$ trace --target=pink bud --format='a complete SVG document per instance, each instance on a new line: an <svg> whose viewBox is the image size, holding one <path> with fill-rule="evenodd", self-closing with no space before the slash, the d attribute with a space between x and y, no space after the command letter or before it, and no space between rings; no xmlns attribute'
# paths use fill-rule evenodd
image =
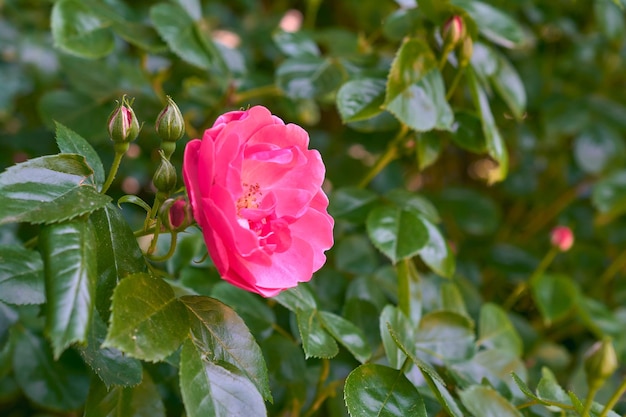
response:
<svg viewBox="0 0 626 417"><path fill-rule="evenodd" d="M188 220L188 210L187 203L184 199L179 199L172 205L169 212L170 223L174 229L178 228L183 225L184 222Z"/></svg>
<svg viewBox="0 0 626 417"><path fill-rule="evenodd" d="M109 116L108 123L108 129L111 139L116 143L126 143L132 141L137 137L140 128L130 102L124 96L122 100Z"/></svg>
<svg viewBox="0 0 626 417"><path fill-rule="evenodd" d="M551 230L551 241L552 245L557 247L563 252L568 251L572 246L574 242L574 236L572 231L569 227L565 226L557 226Z"/></svg>
<svg viewBox="0 0 626 417"><path fill-rule="evenodd" d="M462 39L465 35L465 28L463 20L460 16L456 15L448 19L444 25L442 35L445 43L449 43L453 46L457 45Z"/></svg>

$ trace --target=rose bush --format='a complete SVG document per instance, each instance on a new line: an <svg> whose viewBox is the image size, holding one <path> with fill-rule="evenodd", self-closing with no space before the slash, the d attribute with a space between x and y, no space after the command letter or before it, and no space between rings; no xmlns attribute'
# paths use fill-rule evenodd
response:
<svg viewBox="0 0 626 417"><path fill-rule="evenodd" d="M321 188L324 179L325 169L318 151L308 149L309 135L299 126L285 123L264 107L257 106L245 111L234 111L221 115L212 127L204 132L203 138L189 141L184 152L183 175L195 218L202 231L210 255L221 276L235 286L269 297L309 279L326 262L324 252L332 246L334 221L327 212L328 200Z"/></svg>

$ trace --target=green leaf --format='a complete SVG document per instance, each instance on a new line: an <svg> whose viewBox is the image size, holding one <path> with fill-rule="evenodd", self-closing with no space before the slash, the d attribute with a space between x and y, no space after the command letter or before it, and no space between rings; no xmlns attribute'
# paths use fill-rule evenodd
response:
<svg viewBox="0 0 626 417"><path fill-rule="evenodd" d="M594 184L592 192L592 202L595 207L601 214L597 223L606 224L620 216L626 211L626 170L619 170L603 178Z"/></svg>
<svg viewBox="0 0 626 417"><path fill-rule="evenodd" d="M331 197L328 210L331 215L335 218L341 217L358 223L363 222L367 214L372 203L377 200L378 195L370 190L354 187L340 188L334 191Z"/></svg>
<svg viewBox="0 0 626 417"><path fill-rule="evenodd" d="M461 293L456 283L452 282L445 282L440 286L441 298L441 309L444 311L449 311L470 318Z"/></svg>
<svg viewBox="0 0 626 417"><path fill-rule="evenodd" d="M511 375L514 381L520 390L529 398L536 401L541 404L549 406L550 402L543 400L533 393L526 383L525 383L523 379L518 376L515 372L512 372Z"/></svg>
<svg viewBox="0 0 626 417"><path fill-rule="evenodd" d="M489 349L494 348L502 349L510 352L521 357L523 348L522 340L506 313L502 308L495 304L491 303L486 303L481 307L479 323L479 339L476 344Z"/></svg>
<svg viewBox="0 0 626 417"><path fill-rule="evenodd" d="M101 194L92 186L85 183L93 172L86 163L83 156L71 154L63 154L36 158L13 166L0 174L0 198L3 202L0 206L0 224L13 222L49 223L72 219L78 216L92 212L102 207L110 201L110 197Z"/></svg>
<svg viewBox="0 0 626 417"><path fill-rule="evenodd" d="M69 53L86 58L94 59L106 56L113 50L114 44L113 34L105 21L100 18L86 3L78 0L59 0L53 5L51 16L51 29L55 46Z"/></svg>
<svg viewBox="0 0 626 417"><path fill-rule="evenodd" d="M11 245L0 245L0 301L12 304L43 304L45 301L45 291L42 259L39 253L19 246Z"/></svg>
<svg viewBox="0 0 626 417"><path fill-rule="evenodd" d="M522 414L518 411L514 405L509 402L491 387L479 385L474 385L460 392L459 396L463 404L473 415L484 417L522 417Z"/></svg>
<svg viewBox="0 0 626 417"><path fill-rule="evenodd" d="M58 223L46 226L41 229L39 237L39 244L43 261L46 286L46 331L52 342L55 357L58 358L65 348L73 342L86 342L87 336L95 302L95 296L97 273L96 252L94 242L95 238L93 229L87 219L78 219L73 221Z"/></svg>
<svg viewBox="0 0 626 417"><path fill-rule="evenodd" d="M40 406L60 410L75 410L82 406L87 396L89 384L89 379L78 357L71 350L62 355L58 360L54 360L48 344L41 338L36 336L24 328L18 328L14 334L13 367L15 378L22 391L31 401Z"/></svg>
<svg viewBox="0 0 626 417"><path fill-rule="evenodd" d="M452 278L455 272L456 264L455 257L448 243L439 230L429 219L422 218L422 222L426 228L429 238L425 246L419 251L419 255L423 262L431 268L436 273L447 278Z"/></svg>
<svg viewBox="0 0 626 417"><path fill-rule="evenodd" d="M467 76L475 107L479 113L481 119L483 132L486 142L488 154L494 159L498 166L489 173L488 182L492 183L504 180L508 172L508 154L503 140L495 123L487 95L479 83L477 78L471 68L467 68Z"/></svg>
<svg viewBox="0 0 626 417"><path fill-rule="evenodd" d="M113 293L115 288L121 279L128 275L146 271L146 264L142 252L132 231L119 209L112 204L107 204L104 208L93 213L90 217L95 233L98 256L97 268L98 280L96 299L96 306L102 318L108 321Z"/></svg>
<svg viewBox="0 0 626 417"><path fill-rule="evenodd" d="M185 305L190 313L192 340L197 350L201 352L206 360L216 363L228 363L238 370L254 384L264 399L271 401L267 369L262 353L259 347L243 321L232 309L219 301L208 297L198 296L185 296L180 299Z"/></svg>
<svg viewBox="0 0 626 417"><path fill-rule="evenodd" d="M462 111L455 113L455 123L451 135L452 141L461 148L477 154L486 153L488 148L487 147L485 135L483 133L482 128L481 119L473 114L465 111Z"/></svg>
<svg viewBox="0 0 626 417"><path fill-rule="evenodd" d="M338 62L329 58L325 58L305 55L285 60L276 70L276 84L289 98L296 99L300 99L319 98L335 91L340 85L343 79L343 74Z"/></svg>
<svg viewBox="0 0 626 417"><path fill-rule="evenodd" d="M295 312L300 309L302 310L307 309L317 309L317 304L313 293L307 284L302 283L297 286L281 292L276 296L272 298L277 301L282 305L290 310L290 311Z"/></svg>
<svg viewBox="0 0 626 417"><path fill-rule="evenodd" d="M623 38L626 33L626 28L623 17L623 6L619 1L597 0L594 3L594 14L597 24L598 29L600 29L607 38L613 41L618 41Z"/></svg>
<svg viewBox="0 0 626 417"><path fill-rule="evenodd" d="M461 360L469 358L475 349L474 344L474 337L473 324L470 319L462 315L447 311L439 311L424 315L420 323L415 338L416 345L419 350L440 359L455 360Z"/></svg>
<svg viewBox="0 0 626 417"><path fill-rule="evenodd" d="M267 414L263 400L256 388L247 378L230 369L206 360L205 352L195 346L190 339L183 344L180 360L180 388L187 416L192 417L203 417L252 416L266 416Z"/></svg>
<svg viewBox="0 0 626 417"><path fill-rule="evenodd" d="M183 8L176 4L170 3L160 3L150 7L150 17L157 31L170 48L172 52L188 63L204 69L218 68L223 65L221 58L211 40L198 28L196 24Z"/></svg>
<svg viewBox="0 0 626 417"><path fill-rule="evenodd" d="M626 148L620 136L617 132L605 125L601 124L594 124L583 130L574 140L574 157L579 167L588 174L599 174L608 170L622 166L626 155Z"/></svg>
<svg viewBox="0 0 626 417"><path fill-rule="evenodd" d="M142 384L132 387L115 387L111 388L97 380L92 380L90 389L83 417L111 417L115 416L142 417L165 417L166 413L160 392L146 371L141 379L141 367L140 370L139 378Z"/></svg>
<svg viewBox="0 0 626 417"><path fill-rule="evenodd" d="M283 54L290 57L313 56L320 56L320 52L318 47L311 37L302 31L294 32L289 32L279 29L272 34L273 41Z"/></svg>
<svg viewBox="0 0 626 417"><path fill-rule="evenodd" d="M495 89L508 106L514 116L518 121L522 121L526 108L526 93L521 78L515 69L502 53L495 53L497 65L497 69L495 73L489 77L490 82L492 83Z"/></svg>
<svg viewBox="0 0 626 417"><path fill-rule="evenodd" d="M161 279L153 277L145 273L136 273L121 280L114 292L113 296L110 328L102 347L114 347L136 358L148 361L158 361L164 359L178 348L189 332L189 318L185 305L176 298L171 287Z"/></svg>
<svg viewBox="0 0 626 417"><path fill-rule="evenodd" d="M382 112L382 106L384 102L386 89L386 82L384 79L370 78L364 78L349 81L341 86L336 97L337 108L344 124L345 123L368 119Z"/></svg>
<svg viewBox="0 0 626 417"><path fill-rule="evenodd" d="M349 374L344 387L344 399L350 415L354 417L367 417L371 416L382 417L395 417L399 416L410 417L427 417L426 409L422 397L413 384L404 376L403 372L380 365L374 364L363 364Z"/></svg>
<svg viewBox="0 0 626 417"><path fill-rule="evenodd" d="M104 384L107 390L115 385L122 386L133 386L142 382L142 366L139 360L126 356L117 349L109 347L100 347L105 339L107 331L107 326L96 312L93 317L86 345L78 347L78 351L86 364L87 363Z"/></svg>
<svg viewBox="0 0 626 417"><path fill-rule="evenodd" d="M335 260L336 268L341 271L358 274L369 274L373 272L379 264L376 251L368 237L361 234L354 234L340 240L336 246L335 252L336 254Z"/></svg>
<svg viewBox="0 0 626 417"><path fill-rule="evenodd" d="M82 155L84 157L87 164L92 170L94 175L93 179L99 190L105 182L105 174L103 166L99 156L90 144L82 137L60 123L55 122L56 130L56 141L61 153Z"/></svg>
<svg viewBox="0 0 626 417"><path fill-rule="evenodd" d="M422 171L436 162L442 151L442 142L441 138L432 132L427 132L416 135L415 140L416 152L419 171Z"/></svg>
<svg viewBox="0 0 626 417"><path fill-rule="evenodd" d="M316 309L299 309L296 313L297 322L302 342L302 346L307 359L311 357L318 358L332 358L339 352L337 344L332 336L322 326L322 322L319 313Z"/></svg>
<svg viewBox="0 0 626 417"><path fill-rule="evenodd" d="M507 48L512 48L520 46L526 39L524 32L520 25L511 17L493 6L476 0L450 0L451 4L465 9L475 22L483 36L495 43Z"/></svg>
<svg viewBox="0 0 626 417"><path fill-rule="evenodd" d="M562 275L557 275L543 274L538 279L531 283L531 288L533 297L544 320L548 325L565 317L574 310L578 302L578 290L570 277Z"/></svg>
<svg viewBox="0 0 626 417"><path fill-rule="evenodd" d="M420 39L407 39L400 48L392 64L387 83L387 90L384 104L384 108L390 111L402 122L414 130L419 131L428 131L435 128L449 130L453 122L453 113L445 97L445 88L441 74L437 68L437 64L434 55L425 41Z"/></svg>
<svg viewBox="0 0 626 417"><path fill-rule="evenodd" d="M398 189L394 189L385 194L385 198L393 202L395 205L404 210L413 211L433 223L437 223L441 222L438 212L433 203L424 197L414 192L412 192L399 188Z"/></svg>
<svg viewBox="0 0 626 417"><path fill-rule="evenodd" d="M368 216L366 224L368 234L373 244L394 263L400 260L414 256L428 243L428 231L420 216L413 212L384 206L373 209Z"/></svg>
<svg viewBox="0 0 626 417"><path fill-rule="evenodd" d="M406 339L413 339L413 330L410 321L400 309L392 305L386 305L380 315L379 324L380 334L384 350L390 366L395 369L399 369L402 365L407 356L399 347L398 343L393 338L391 330Z"/></svg>
<svg viewBox="0 0 626 417"><path fill-rule="evenodd" d="M372 354L371 349L362 331L351 322L342 317L322 310L319 314L324 328L357 359L361 363L368 361Z"/></svg>
<svg viewBox="0 0 626 417"><path fill-rule="evenodd" d="M571 405L571 401L570 398L564 389L558 383L555 376L550 369L546 367L542 367L541 372L542 376L537 386L536 391L538 397L543 400L564 404Z"/></svg>
<svg viewBox="0 0 626 417"><path fill-rule="evenodd" d="M437 201L440 211L445 214L444 218L451 221L465 233L476 236L483 236L495 233L500 223L501 214L497 205L491 198L470 188L458 188L448 187L442 191L439 202Z"/></svg>

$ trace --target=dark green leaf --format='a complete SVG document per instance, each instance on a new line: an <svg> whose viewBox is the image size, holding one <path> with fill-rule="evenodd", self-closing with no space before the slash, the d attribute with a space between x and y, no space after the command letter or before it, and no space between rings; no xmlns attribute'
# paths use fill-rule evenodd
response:
<svg viewBox="0 0 626 417"><path fill-rule="evenodd" d="M40 254L34 251L19 246L11 245L0 245L0 301L12 304L41 304L45 302L45 293L44 284L43 265Z"/></svg>
<svg viewBox="0 0 626 417"><path fill-rule="evenodd" d="M69 53L87 58L99 58L107 55L113 50L114 44L113 34L107 24L84 2L77 0L61 0L54 3L51 16L51 28L55 46Z"/></svg>
<svg viewBox="0 0 626 417"><path fill-rule="evenodd" d="M193 339L196 349L202 353L205 360L216 363L228 363L238 370L254 384L265 400L271 400L267 370L264 359L259 347L241 318L229 307L217 300L208 297L198 296L185 296L180 299L186 306L190 314Z"/></svg>
<svg viewBox="0 0 626 417"><path fill-rule="evenodd" d="M398 335L409 340L414 338L412 326L409 320L399 308L391 305L387 305L380 314L379 324L380 334L385 352L390 366L398 370L402 365L407 356L400 348L392 336L390 329Z"/></svg>
<svg viewBox="0 0 626 417"><path fill-rule="evenodd" d="M605 125L599 124L594 124L583 130L574 140L574 156L577 163L583 171L592 174L597 174L622 165L626 155L626 149L622 139L618 133Z"/></svg>
<svg viewBox="0 0 626 417"><path fill-rule="evenodd" d="M187 340L183 346L180 361L180 388L187 415L191 417L208 417L247 416L266 416L267 414L263 400L254 385L245 377L232 370L206 360L206 353L193 344L191 340Z"/></svg>
<svg viewBox="0 0 626 417"><path fill-rule="evenodd" d="M216 64L221 65L219 56L217 51L211 40L197 28L196 24L183 8L177 4L169 3L160 3L151 7L150 12L150 17L158 33L168 45L171 50L183 60L191 64L204 69L212 69Z"/></svg>
<svg viewBox="0 0 626 417"><path fill-rule="evenodd" d="M87 219L79 219L69 222L63 222L45 226L41 231L39 237L39 244L43 260L47 302L46 331L52 342L55 357L59 357L65 348L74 342L86 342L93 311L97 277L97 261L94 255L96 252L94 242L95 238L93 229Z"/></svg>
<svg viewBox="0 0 626 417"><path fill-rule="evenodd" d="M428 231L419 215L415 214L414 212L402 210L391 207L377 207L371 211L368 216L366 225L368 234L373 244L394 263L400 260L414 256L428 243Z"/></svg>
<svg viewBox="0 0 626 417"><path fill-rule="evenodd" d="M156 278L144 273L136 273L121 280L114 292L113 296L110 328L102 347L114 347L136 358L149 361L155 361L162 360L176 350L189 333L189 318L185 305L175 298L172 288L160 278Z"/></svg>
<svg viewBox="0 0 626 417"><path fill-rule="evenodd" d="M369 190L355 187L348 187L346 188L340 188L334 191L330 199L329 212L334 218L343 217L352 220L356 222L361 219L365 219L369 208L374 201L378 198L377 194Z"/></svg>
<svg viewBox="0 0 626 417"><path fill-rule="evenodd" d="M13 353L13 368L17 382L25 395L33 402L43 407L61 410L76 410L83 404L87 396L89 384L89 380L81 361L71 350L62 355L59 360L54 360L47 342L24 329L16 330Z"/></svg>
<svg viewBox="0 0 626 417"><path fill-rule="evenodd" d="M83 156L71 154L61 154L36 158L13 166L0 174L0 198L3 202L0 206L0 224L13 222L48 223L66 220L95 211L110 201L109 197L101 194L92 186L85 183L93 172L86 163Z"/></svg>
<svg viewBox="0 0 626 417"><path fill-rule="evenodd" d="M422 319L415 337L417 348L421 351L440 359L457 360L467 359L475 351L474 340L473 323L466 317L452 312L440 311L426 314Z"/></svg>
<svg viewBox="0 0 626 417"><path fill-rule="evenodd" d="M496 53L497 67L496 71L489 79L498 93L506 103L517 120L522 120L526 107L526 93L521 79L518 73L508 60L500 53Z"/></svg>
<svg viewBox="0 0 626 417"><path fill-rule="evenodd" d="M446 282L441 285L440 289L441 295L441 309L444 311L449 311L470 318L461 293L458 286L453 282Z"/></svg>
<svg viewBox="0 0 626 417"><path fill-rule="evenodd" d="M313 56L320 56L320 52L316 43L305 33L300 31L298 32L287 32L279 28L272 36L273 40L276 45L285 55L290 57Z"/></svg>
<svg viewBox="0 0 626 417"><path fill-rule="evenodd" d="M276 70L276 82L279 88L289 97L293 99L300 99L319 98L336 90L340 85L343 79L343 74L338 63L332 59L306 55L295 58L290 58L283 62Z"/></svg>
<svg viewBox="0 0 626 417"><path fill-rule="evenodd" d="M484 417L522 417L522 414L518 411L514 405L509 402L496 391L490 387L479 385L474 385L460 392L459 396L462 402L469 411L474 415Z"/></svg>
<svg viewBox="0 0 626 417"><path fill-rule="evenodd" d="M592 203L601 214L598 222L605 224L613 220L626 212L626 170L619 170L605 177L593 185L592 196Z"/></svg>
<svg viewBox="0 0 626 417"><path fill-rule="evenodd" d="M513 48L521 45L525 40L525 35L522 28L513 18L494 7L488 4L479 1L471 0L450 0L451 4L465 9L475 22L481 33L487 38L493 42L508 48Z"/></svg>
<svg viewBox="0 0 626 417"><path fill-rule="evenodd" d="M132 387L117 387L111 388L97 380L92 380L90 389L83 417L111 417L115 416L142 417L165 417L165 409L160 392L148 373L143 374L143 380L141 377L141 368L139 368L139 378L142 384Z"/></svg>
<svg viewBox="0 0 626 417"><path fill-rule="evenodd" d="M433 132L427 132L416 135L415 142L418 166L420 170L423 170L435 163L441 154L442 148L442 141L440 137Z"/></svg>
<svg viewBox="0 0 626 417"><path fill-rule="evenodd" d="M380 113L381 113L385 97L386 83L385 79L367 78L363 78L349 81L341 86L336 96L337 108L344 123L353 122L368 119Z"/></svg>
<svg viewBox="0 0 626 417"><path fill-rule="evenodd" d="M474 104L481 117L483 133L486 141L488 154L493 158L498 165L498 167L489 172L488 178L488 182L492 183L504 180L508 172L508 154L503 139L500 134L495 122L486 93L480 85L473 71L469 67L467 71L467 76L472 94Z"/></svg>
<svg viewBox="0 0 626 417"><path fill-rule="evenodd" d="M337 270L359 274L368 274L373 272L378 265L377 253L371 243L370 239L360 234L355 234L345 238L338 242L335 249L336 253L335 261Z"/></svg>
<svg viewBox="0 0 626 417"><path fill-rule="evenodd" d="M477 342L479 346L483 346L489 349L494 348L502 349L510 352L517 356L521 356L523 347L521 338L505 312L502 308L495 304L491 303L487 303L482 306L480 313L479 330L479 339Z"/></svg>
<svg viewBox="0 0 626 417"><path fill-rule="evenodd" d="M424 402L420 394L401 371L375 364L366 364L360 366L350 373L346 381L344 389L344 399L349 412L354 417L367 417L371 416L382 417L395 417L399 416L410 417L427 417Z"/></svg>
<svg viewBox="0 0 626 417"><path fill-rule="evenodd" d="M576 306L578 302L578 290L570 277L561 275L555 275L543 274L536 280L531 285L533 297L544 320L548 325L567 316Z"/></svg>
<svg viewBox="0 0 626 417"><path fill-rule="evenodd" d="M56 141L62 154L76 154L84 156L87 164L93 171L94 181L99 190L104 183L105 179L105 172L100 158L91 145L86 140L76 133L58 122L55 122L56 128Z"/></svg>
<svg viewBox="0 0 626 417"><path fill-rule="evenodd" d="M433 271L442 276L448 278L452 278L454 274L456 265L454 254L446 240L443 236L438 228L428 219L422 218L422 222L426 228L429 238L427 244L419 251L419 255L425 264L429 266Z"/></svg>
<svg viewBox="0 0 626 417"><path fill-rule="evenodd" d="M322 327L322 322L320 318L319 313L316 309L299 309L296 313L296 317L304 351L307 359L311 357L318 358L331 358L338 354L339 350L334 338Z"/></svg>
<svg viewBox="0 0 626 417"><path fill-rule="evenodd" d="M488 235L496 231L499 225L501 215L498 207L492 199L470 188L456 188L448 187L442 191L441 198L438 202L438 206L441 212L447 215L446 217L453 221L462 231L471 235L482 236Z"/></svg>
<svg viewBox="0 0 626 417"><path fill-rule="evenodd" d="M351 322L342 317L322 310L319 314L324 328L358 360L362 363L368 361L372 354L371 349L368 344L362 331Z"/></svg>
<svg viewBox="0 0 626 417"><path fill-rule="evenodd" d="M462 111L455 113L455 124L452 131L451 138L456 145L471 152L480 154L487 152L487 146L484 135L482 130L481 119L470 113Z"/></svg>
<svg viewBox="0 0 626 417"><path fill-rule="evenodd" d="M96 307L104 319L108 322L113 291L120 280L124 277L131 274L146 271L146 264L142 252L132 231L118 208L111 204L107 204L103 209L97 211L90 216L90 220L94 228L98 253L98 281L96 299Z"/></svg>
<svg viewBox="0 0 626 417"><path fill-rule="evenodd" d="M393 202L395 205L404 210L410 211L414 211L418 214L427 219L433 223L439 223L441 220L435 206L427 199L419 194L402 189L394 189L385 194L385 198Z"/></svg>
<svg viewBox="0 0 626 417"><path fill-rule="evenodd" d="M301 284L296 287L283 291L273 298L286 308L293 312L295 312L300 309L317 309L317 304L313 293L307 284Z"/></svg>
<svg viewBox="0 0 626 417"><path fill-rule="evenodd" d="M102 381L108 391L113 385L128 386L133 386L139 384L142 380L142 364L136 359L126 356L117 349L108 347L100 347L105 339L107 331L107 327L97 312L93 316L86 345L77 347L83 359L91 368Z"/></svg>

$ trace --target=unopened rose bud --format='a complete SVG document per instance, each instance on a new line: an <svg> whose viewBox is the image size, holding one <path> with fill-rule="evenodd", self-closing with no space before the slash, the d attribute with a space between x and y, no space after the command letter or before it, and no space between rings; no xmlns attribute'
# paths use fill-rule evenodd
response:
<svg viewBox="0 0 626 417"><path fill-rule="evenodd" d="M466 36L463 40L460 48L458 58L459 56L459 64L461 68L466 67L469 63L473 54L473 41L470 36Z"/></svg>
<svg viewBox="0 0 626 417"><path fill-rule="evenodd" d="M161 160L160 164L155 173L153 179L154 186L155 186L159 193L163 193L164 195L168 195L173 192L176 186L177 180L177 176L175 168L162 152L160 152Z"/></svg>
<svg viewBox="0 0 626 417"><path fill-rule="evenodd" d="M117 144L122 143L129 143L137 137L140 129L139 123L131 106L132 100L129 102L125 95L113 111L109 117L107 125L109 134L112 141Z"/></svg>
<svg viewBox="0 0 626 417"><path fill-rule="evenodd" d="M191 208L187 201L181 197L177 199L169 199L164 202L160 210L160 215L162 223L167 230L184 229L192 223L192 217Z"/></svg>
<svg viewBox="0 0 626 417"><path fill-rule="evenodd" d="M185 130L185 123L182 114L174 101L168 96L167 99L167 105L161 112L157 118L155 126L157 133L164 143L163 145L168 142L174 143L180 139L183 135ZM167 157L169 157L168 153L169 149L164 149Z"/></svg>
<svg viewBox="0 0 626 417"><path fill-rule="evenodd" d="M604 338L603 340L595 343L585 354L584 367L587 379L588 386L600 386L615 372L618 367L618 363L616 353L610 338Z"/></svg>
<svg viewBox="0 0 626 417"><path fill-rule="evenodd" d="M551 230L551 242L553 246L557 247L560 251L564 252L569 250L572 246L574 242L574 236L572 231L569 227L565 226L558 226Z"/></svg>
<svg viewBox="0 0 626 417"><path fill-rule="evenodd" d="M449 45L450 48L454 48L465 36L465 26L463 20L460 16L456 15L448 19L444 25L442 32L442 37L445 45Z"/></svg>

